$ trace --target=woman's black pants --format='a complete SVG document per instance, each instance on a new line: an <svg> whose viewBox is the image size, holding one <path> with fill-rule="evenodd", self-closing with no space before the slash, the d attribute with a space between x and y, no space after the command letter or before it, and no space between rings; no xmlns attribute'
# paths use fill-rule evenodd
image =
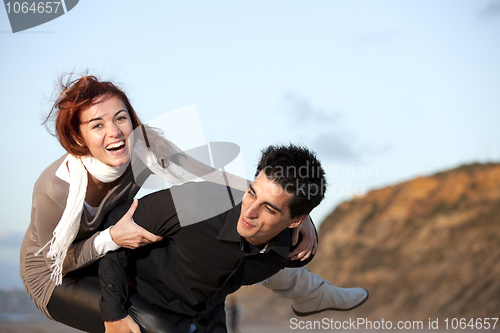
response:
<svg viewBox="0 0 500 333"><path fill-rule="evenodd" d="M100 314L99 303L101 296L101 292L99 279L97 275L97 263L90 266L67 274L62 280L62 284L56 287L47 306L49 312L53 319L66 325L86 332L97 333L104 333L104 324ZM129 300L131 304L128 313L138 324L141 328L141 332L146 333L180 333L180 330L174 325L168 321L160 310L147 302L141 296L136 293L131 293Z"/></svg>

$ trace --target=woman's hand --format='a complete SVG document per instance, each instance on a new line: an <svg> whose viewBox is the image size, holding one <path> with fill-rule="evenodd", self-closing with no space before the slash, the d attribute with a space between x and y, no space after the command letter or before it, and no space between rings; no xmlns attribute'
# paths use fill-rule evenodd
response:
<svg viewBox="0 0 500 333"><path fill-rule="evenodd" d="M128 315L124 318L119 320L113 321L106 321L104 322L105 326L105 333L141 333L140 327L138 325L130 316L131 315Z"/></svg>
<svg viewBox="0 0 500 333"><path fill-rule="evenodd" d="M162 240L163 237L155 235L136 224L133 220L133 215L138 205L138 200L135 199L127 213L113 226L110 229L110 234L112 239L118 246L126 248L133 249L155 242Z"/></svg>
<svg viewBox="0 0 500 333"><path fill-rule="evenodd" d="M289 255L291 260L299 260L303 261L309 258L311 254L315 254L318 246L315 229L311 219L308 215L301 224L299 227L293 228L292 241L292 245L296 245L298 241L299 237L299 232L302 233L302 240L298 245Z"/></svg>

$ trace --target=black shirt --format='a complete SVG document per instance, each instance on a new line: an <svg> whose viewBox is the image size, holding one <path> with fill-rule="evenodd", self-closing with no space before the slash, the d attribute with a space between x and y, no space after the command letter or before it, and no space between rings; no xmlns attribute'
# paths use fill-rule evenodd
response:
<svg viewBox="0 0 500 333"><path fill-rule="evenodd" d="M238 233L236 228L240 213L242 193L232 190L232 195L240 204L233 207L228 195L228 188L209 182L188 183L151 194L139 200L139 205L134 215L134 221L153 233L164 237L163 241L134 250L122 249L109 253L100 260L99 273L103 297L101 301L101 313L105 321L125 316L128 294L127 275L132 277L138 293L151 303L166 313L170 320L178 325L185 332L193 321L200 332L226 332L223 305L226 296L243 286L258 283L273 275L285 267L298 267L307 264L313 257L305 261L290 261L288 255L291 250L290 229L285 229L268 243L265 249L250 246ZM110 215L107 225L115 224L126 212L131 205L125 205L115 209Z"/></svg>

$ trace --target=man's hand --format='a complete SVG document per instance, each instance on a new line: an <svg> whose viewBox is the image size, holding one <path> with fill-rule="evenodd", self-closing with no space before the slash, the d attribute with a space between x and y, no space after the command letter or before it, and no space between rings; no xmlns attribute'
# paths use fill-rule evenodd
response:
<svg viewBox="0 0 500 333"><path fill-rule="evenodd" d="M299 260L303 261L309 258L311 254L315 254L318 246L315 229L311 219L308 215L301 224L297 227L292 229L293 230L292 237L292 245L296 245L298 241L299 237L299 232L302 233L302 240L298 245L289 255L291 260Z"/></svg>
<svg viewBox="0 0 500 333"><path fill-rule="evenodd" d="M111 237L118 246L126 248L133 249L155 242L162 240L163 238L155 235L136 224L133 220L133 215L138 205L138 200L135 199L127 213L113 226L111 227L110 232Z"/></svg>
<svg viewBox="0 0 500 333"><path fill-rule="evenodd" d="M119 320L113 321L106 321L104 322L105 326L105 333L141 333L140 327L138 325L130 316L131 315L128 315L124 318Z"/></svg>

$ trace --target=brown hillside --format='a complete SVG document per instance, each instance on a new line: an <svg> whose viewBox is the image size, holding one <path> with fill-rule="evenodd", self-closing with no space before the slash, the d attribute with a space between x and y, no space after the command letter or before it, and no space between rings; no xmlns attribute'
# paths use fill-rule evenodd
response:
<svg viewBox="0 0 500 333"><path fill-rule="evenodd" d="M383 319L428 320L428 318L471 318L500 317L500 164L474 164L370 192L363 196L341 204L323 222L319 231L320 243L318 253L310 265L310 269L335 285L344 287L361 286L369 290L370 298L362 307L349 312L328 312L306 319L311 320L326 317L368 317L374 320ZM290 309L290 301L282 301L263 288L249 287L237 292L238 301L245 306L244 319L285 323L294 316Z"/></svg>

